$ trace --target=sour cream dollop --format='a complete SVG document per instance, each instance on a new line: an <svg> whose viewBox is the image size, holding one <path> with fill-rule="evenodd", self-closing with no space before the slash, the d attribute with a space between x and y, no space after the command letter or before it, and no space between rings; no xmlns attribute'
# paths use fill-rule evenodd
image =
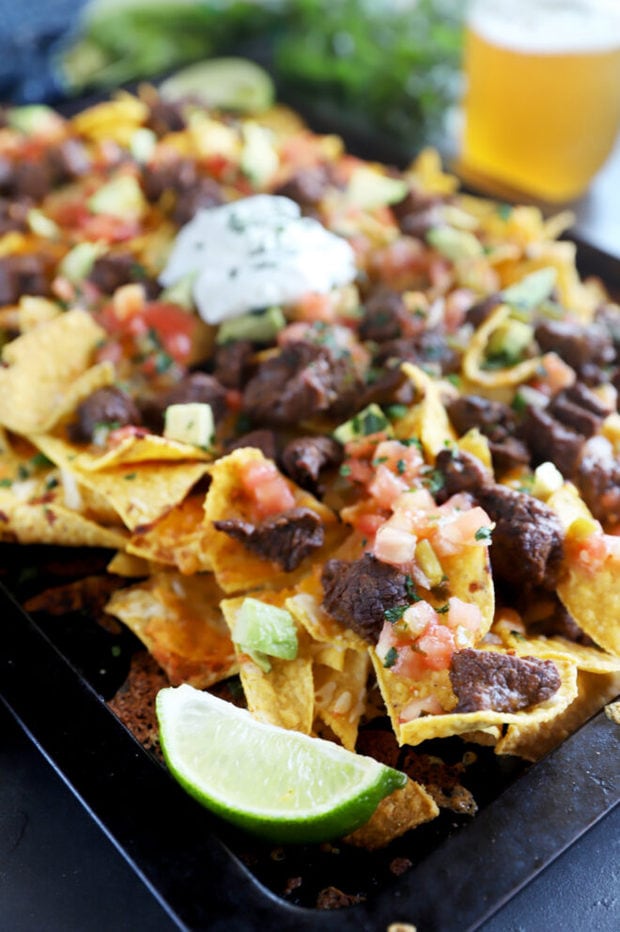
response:
<svg viewBox="0 0 620 932"><path fill-rule="evenodd" d="M256 309L295 302L309 292L325 293L336 287L350 283L356 276L354 251L346 240L330 232L316 220L302 216L298 203L282 196L259 194L224 205L201 210L178 234L166 266L159 280L164 287L169 287L190 276L194 276L193 295L200 316L209 324L216 324Z"/></svg>

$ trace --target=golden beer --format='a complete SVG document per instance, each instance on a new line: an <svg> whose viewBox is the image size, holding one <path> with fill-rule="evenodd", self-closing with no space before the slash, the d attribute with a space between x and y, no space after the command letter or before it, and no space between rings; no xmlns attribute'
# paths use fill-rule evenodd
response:
<svg viewBox="0 0 620 932"><path fill-rule="evenodd" d="M466 76L465 119L462 157L465 167L535 196L556 202L571 199L582 193L610 153L620 126L620 2L575 2L543 0L481 1L473 4L465 36L465 72Z"/></svg>

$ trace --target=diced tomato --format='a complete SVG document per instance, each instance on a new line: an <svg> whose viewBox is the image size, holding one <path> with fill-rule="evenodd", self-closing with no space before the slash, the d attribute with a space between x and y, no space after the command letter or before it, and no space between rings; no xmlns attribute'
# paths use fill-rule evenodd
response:
<svg viewBox="0 0 620 932"><path fill-rule="evenodd" d="M386 464L381 464L376 467L374 475L368 487L369 493L380 507L388 509L399 496L408 487L408 483L403 479L393 473Z"/></svg>
<svg viewBox="0 0 620 932"><path fill-rule="evenodd" d="M134 219L126 219L110 214L98 214L92 215L88 213L78 225L81 232L86 239L92 241L103 241L109 243L122 242L136 237L140 231L140 223Z"/></svg>
<svg viewBox="0 0 620 932"><path fill-rule="evenodd" d="M411 562L415 554L416 540L415 536L406 531L390 525L390 522L385 522L377 531L373 548L373 552L375 557L385 563L397 566L402 566Z"/></svg>
<svg viewBox="0 0 620 932"><path fill-rule="evenodd" d="M280 513L295 506L295 501L292 491L284 478L278 471L275 465L269 461L262 461L251 461L245 465L240 477L243 488L246 493L254 502L258 516L261 518Z"/></svg>
<svg viewBox="0 0 620 932"><path fill-rule="evenodd" d="M403 614L403 620L407 626L410 635L417 639L423 633L428 626L437 624L437 613L429 603L422 600L409 606Z"/></svg>
<svg viewBox="0 0 620 932"><path fill-rule="evenodd" d="M431 623L416 642L417 649L424 654L424 662L427 668L435 670L447 669L450 665L452 655L455 649L454 635L446 625Z"/></svg>
<svg viewBox="0 0 620 932"><path fill-rule="evenodd" d="M487 513L478 506L463 511L454 511L450 514L443 516L433 530L431 536L432 544L439 557L451 555L457 553L467 546L484 545L486 540L476 541L476 534L482 528L491 528L492 523Z"/></svg>
<svg viewBox="0 0 620 932"><path fill-rule="evenodd" d="M123 443L126 439L136 437L143 437L149 434L148 429L138 426L128 425L110 431L107 437L107 445L110 447L116 447Z"/></svg>
<svg viewBox="0 0 620 932"><path fill-rule="evenodd" d="M465 602L457 597L450 597L448 601L449 610L445 617L445 624L455 632L459 627L475 633L481 630L483 621L481 612L477 604Z"/></svg>
<svg viewBox="0 0 620 932"><path fill-rule="evenodd" d="M551 351L543 355L542 360L542 367L543 375L536 379L535 387L538 389L551 396L563 389L571 386L576 381L576 374L573 368L568 365L557 353Z"/></svg>
<svg viewBox="0 0 620 932"><path fill-rule="evenodd" d="M319 321L324 322L332 322L336 319L334 299L332 294L328 293L309 292L296 302L292 310L293 314L298 321L309 322Z"/></svg>
<svg viewBox="0 0 620 932"><path fill-rule="evenodd" d="M615 547L615 540L601 531L597 531L582 538L567 537L567 545L570 557L577 561L582 567L592 573L597 572ZM610 547L607 539L614 540L614 544Z"/></svg>
<svg viewBox="0 0 620 932"><path fill-rule="evenodd" d="M373 512L357 511L352 517L350 523L369 543L372 542L378 530L385 523L385 515Z"/></svg>

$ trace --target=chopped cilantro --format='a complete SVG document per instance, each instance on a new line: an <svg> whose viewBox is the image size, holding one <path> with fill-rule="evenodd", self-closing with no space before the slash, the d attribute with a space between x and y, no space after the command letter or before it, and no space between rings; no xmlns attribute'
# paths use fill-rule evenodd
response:
<svg viewBox="0 0 620 932"><path fill-rule="evenodd" d="M38 469L39 468L48 467L53 465L52 461L42 452L39 452L31 457L30 462L33 467Z"/></svg>
<svg viewBox="0 0 620 932"><path fill-rule="evenodd" d="M398 652L395 647L391 646L386 654L382 665L386 668L391 668L396 662L398 658Z"/></svg>
<svg viewBox="0 0 620 932"><path fill-rule="evenodd" d="M8 488L12 486L13 482L13 480L9 478L4 478L0 479L0 488Z"/></svg>
<svg viewBox="0 0 620 932"><path fill-rule="evenodd" d="M129 481L133 480L137 478L137 472L127 473L123 478L128 481Z"/></svg>
<svg viewBox="0 0 620 932"><path fill-rule="evenodd" d="M351 466L347 464L342 464L339 470L339 474L344 477L346 477L350 476L352 469L351 471Z"/></svg>
<svg viewBox="0 0 620 932"><path fill-rule="evenodd" d="M386 407L386 414L390 420L396 420L403 417L407 414L408 410L407 406L403 404L394 404Z"/></svg>
<svg viewBox="0 0 620 932"><path fill-rule="evenodd" d="M384 616L385 620L391 623L395 623L401 619L407 607L406 605L398 605L387 609L384 612Z"/></svg>
<svg viewBox="0 0 620 932"><path fill-rule="evenodd" d="M502 220L508 220L512 213L512 205L505 203L498 203L496 206L497 215L498 214Z"/></svg>
<svg viewBox="0 0 620 932"><path fill-rule="evenodd" d="M424 472L422 479L423 486L433 495L440 491L444 487L445 479L442 473L438 469L427 468Z"/></svg>
<svg viewBox="0 0 620 932"><path fill-rule="evenodd" d="M415 586L412 579L410 575L407 575L405 583L407 595L411 602L413 603L417 602L421 600L416 591Z"/></svg>
<svg viewBox="0 0 620 932"><path fill-rule="evenodd" d="M17 472L18 479L23 480L27 479L30 475L30 470L23 464L19 464Z"/></svg>
<svg viewBox="0 0 620 932"><path fill-rule="evenodd" d="M448 605L447 603L442 606L440 606L435 609L438 614L447 614L449 610L449 603Z"/></svg>
<svg viewBox="0 0 620 932"><path fill-rule="evenodd" d="M476 541L491 541L491 536L492 528L488 526L483 526L478 529L475 533L475 537Z"/></svg>
<svg viewBox="0 0 620 932"><path fill-rule="evenodd" d="M397 472L399 475L403 475L405 473L406 469L406 464L405 460L401 459L399 459L396 464L396 468Z"/></svg>

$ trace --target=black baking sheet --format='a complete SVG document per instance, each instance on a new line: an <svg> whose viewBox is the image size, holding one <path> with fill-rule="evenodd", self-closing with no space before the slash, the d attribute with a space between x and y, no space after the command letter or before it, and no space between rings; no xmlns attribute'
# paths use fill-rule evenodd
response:
<svg viewBox="0 0 620 932"><path fill-rule="evenodd" d="M405 874L369 891L364 902L332 912L294 906L270 891L241 860L252 847L260 859L260 845L229 829L187 797L163 768L129 734L80 672L62 655L38 625L23 612L3 587L0 596L4 646L0 660L0 687L3 699L41 750L181 929L259 930L272 926L283 930L378 929L395 922L411 922L424 932L474 929L618 802L618 758L617 727L601 712L549 756L513 781L470 822L454 829ZM411 854L429 838L418 840L419 829L409 835ZM283 858L308 855L306 849L281 850Z"/></svg>
<svg viewBox="0 0 620 932"><path fill-rule="evenodd" d="M370 855L347 848L295 847L275 849L251 839L217 820L186 796L154 757L140 746L104 703L122 682L137 643L130 633L113 634L81 616L30 618L0 584L0 614L3 632L0 654L0 695L36 744L175 921L182 929L258 930L273 926L284 930L377 929L398 921L415 924L422 932L459 932L476 928L619 801L617 727L600 713L544 760L528 768L516 760L495 757L491 749L475 749L480 758L473 789L482 810L472 819L447 813L398 841L386 851ZM64 554L49 548L14 548L0 547L0 566L10 567L11 589L27 593L32 567L63 562ZM579 244L579 271L602 277L613 289L620 288L620 262L588 244ZM320 891L331 885L363 901L331 912L307 907ZM414 865L400 878L389 868L396 858L405 858ZM462 756L463 744L457 739L441 742L441 749ZM345 140L364 155L364 138L359 135ZM301 877L301 885L282 897L290 879Z"/></svg>

